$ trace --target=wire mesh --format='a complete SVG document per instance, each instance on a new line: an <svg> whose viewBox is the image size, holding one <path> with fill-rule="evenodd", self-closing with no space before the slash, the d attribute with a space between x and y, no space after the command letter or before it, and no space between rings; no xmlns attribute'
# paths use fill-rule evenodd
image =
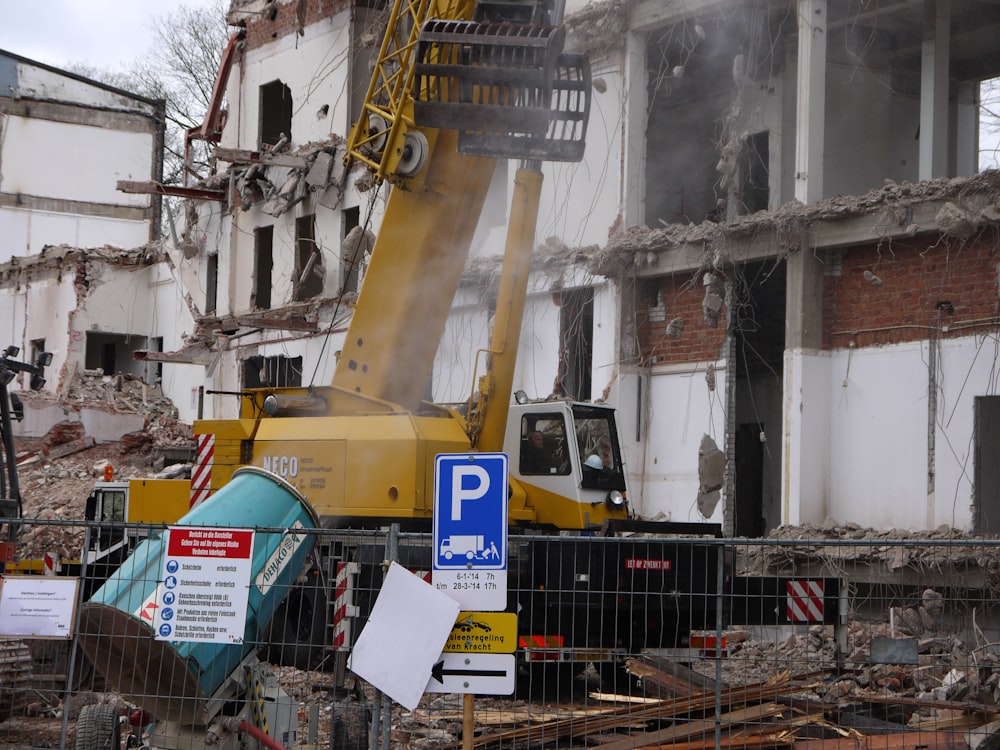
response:
<svg viewBox="0 0 1000 750"><path fill-rule="evenodd" d="M517 614L514 694L475 696L472 747L584 746L778 747L806 741L898 735L905 746L956 741L990 733L1000 694L1000 623L995 605L1000 541L972 539L894 539L870 534L864 539L741 540L640 535L621 537L510 535L507 611ZM394 559L428 583L432 578L429 534L403 534L392 541L385 531L298 530L316 542L302 569L236 627L244 642L176 642L157 637L148 609L163 581L162 559L133 567L117 598L92 578L110 572L80 555L90 537L129 539L132 558L163 533L161 528L24 520L7 523L15 549L32 553L9 560L0 599L0 747L208 746L262 747L273 741L285 747L359 748L374 746L404 748L459 748L466 717L462 694L428 692L410 712L350 672L347 660L380 592L387 559ZM77 578L83 581L67 609L43 598L56 581ZM37 638L31 628L69 618L71 635ZM186 608L187 615L219 621L219 610L208 606ZM93 602L109 602L110 615L87 615ZM257 534L287 535L286 529L256 529ZM422 613L400 611L404 622ZM235 647L237 660L219 656ZM372 724L387 713L389 725Z"/></svg>

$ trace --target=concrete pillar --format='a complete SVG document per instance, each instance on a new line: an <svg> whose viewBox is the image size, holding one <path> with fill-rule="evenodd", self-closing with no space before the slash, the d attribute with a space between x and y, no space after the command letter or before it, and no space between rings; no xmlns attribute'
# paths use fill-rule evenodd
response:
<svg viewBox="0 0 1000 750"><path fill-rule="evenodd" d="M804 247L788 256L786 261L787 275L785 335L785 349L822 349L822 297L824 270L824 264L812 247Z"/></svg>
<svg viewBox="0 0 1000 750"><path fill-rule="evenodd" d="M966 81L958 84L955 140L955 176L970 176L978 172L979 156L979 137L980 83L976 81Z"/></svg>
<svg viewBox="0 0 1000 750"><path fill-rule="evenodd" d="M825 516L827 489L829 394L823 379L827 374L826 358L822 351L822 297L824 264L812 247L803 247L789 256L786 262L787 276L785 341L783 392L781 523L800 523L806 521L822 521Z"/></svg>
<svg viewBox="0 0 1000 750"><path fill-rule="evenodd" d="M647 137L646 127L648 120L647 110L648 102L646 52L648 41L648 34L640 32L629 32L626 42L624 79L623 83L626 132L624 134L626 149L622 167L624 174L624 211L625 227L645 225L645 180Z"/></svg>
<svg viewBox="0 0 1000 750"><path fill-rule="evenodd" d="M919 162L918 174L920 181L948 175L948 144L950 30L951 0L924 0L924 34L922 46L920 113Z"/></svg>
<svg viewBox="0 0 1000 750"><path fill-rule="evenodd" d="M795 198L805 204L815 203L823 197L823 162L825 126L826 51L827 43L827 0L798 0L798 50L796 124Z"/></svg>

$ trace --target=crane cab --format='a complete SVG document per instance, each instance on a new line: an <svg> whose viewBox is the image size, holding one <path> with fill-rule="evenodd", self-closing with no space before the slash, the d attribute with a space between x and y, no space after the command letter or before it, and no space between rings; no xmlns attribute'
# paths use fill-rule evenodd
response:
<svg viewBox="0 0 1000 750"><path fill-rule="evenodd" d="M510 458L511 477L525 490L525 503L534 509L534 514L540 524L563 529L584 529L603 525L607 520L623 520L629 518L625 468L619 440L615 409L609 406L589 403L555 401L510 406L504 449Z"/></svg>

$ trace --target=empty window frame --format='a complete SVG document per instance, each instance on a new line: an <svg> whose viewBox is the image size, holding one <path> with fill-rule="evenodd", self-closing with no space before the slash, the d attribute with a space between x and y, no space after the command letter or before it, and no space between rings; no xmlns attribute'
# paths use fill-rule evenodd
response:
<svg viewBox="0 0 1000 750"><path fill-rule="evenodd" d="M279 80L275 80L260 87L259 98L259 146L261 150L275 146L283 136L291 139L292 99L289 87Z"/></svg>
<svg viewBox="0 0 1000 750"><path fill-rule="evenodd" d="M255 228L254 270L253 287L250 303L252 308L261 309L270 309L271 305L273 257L273 226Z"/></svg>
<svg viewBox="0 0 1000 750"><path fill-rule="evenodd" d="M296 219L295 228L296 236L295 277L293 285L293 299L297 301L305 300L319 295L323 290L324 271L321 251L315 238L315 215L311 214Z"/></svg>
<svg viewBox="0 0 1000 750"><path fill-rule="evenodd" d="M302 375L303 361L301 356L293 357L280 355L268 357L260 356L249 357L243 361L243 380L245 388L278 387L298 387L302 385Z"/></svg>

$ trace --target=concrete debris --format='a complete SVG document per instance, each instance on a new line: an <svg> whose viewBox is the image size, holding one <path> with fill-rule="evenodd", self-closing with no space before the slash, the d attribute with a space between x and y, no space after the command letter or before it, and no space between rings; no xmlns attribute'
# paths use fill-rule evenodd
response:
<svg viewBox="0 0 1000 750"><path fill-rule="evenodd" d="M737 241L749 241L769 232L773 233L782 253L795 252L808 245L810 226L825 221L855 217L880 211L879 217L890 216L898 217L898 235L909 236L928 229L912 222L912 211L923 204L935 201L949 202L938 214L938 230L950 238L964 238L983 228L998 223L992 218L1000 213L995 197L1000 191L1000 171L988 170L967 178L941 178L915 183L889 183L859 196L838 196L807 205L792 200L771 211L762 211L727 222L706 221L696 225L670 224L660 227L631 227L612 236L605 248L587 252L587 268L593 274L614 278L635 267L634 255L662 252L671 249L702 248L708 267L719 267L718 261Z"/></svg>
<svg viewBox="0 0 1000 750"><path fill-rule="evenodd" d="M276 155L247 154L244 161L240 152L229 150L224 153L235 160L227 173L213 177L211 182L234 181L237 195L233 200L245 211L256 205L260 205L262 211L276 217L281 216L312 193L319 193L318 201L323 205L333 209L339 204L346 176L343 164L344 151L341 139L334 138L324 142L307 144L291 153Z"/></svg>
<svg viewBox="0 0 1000 750"><path fill-rule="evenodd" d="M667 324L664 335L669 338L678 339L683 335L684 327L684 318L674 318Z"/></svg>
<svg viewBox="0 0 1000 750"><path fill-rule="evenodd" d="M365 257L371 253L376 239L373 232L364 229L359 225L350 230L342 242L342 262L348 266L358 266Z"/></svg>
<svg viewBox="0 0 1000 750"><path fill-rule="evenodd" d="M945 235L961 239L967 239L973 236L977 230L977 222L976 217L958 206L952 202L946 202L935 217L941 232Z"/></svg>
<svg viewBox="0 0 1000 750"><path fill-rule="evenodd" d="M717 328L724 303L724 288L721 276L713 273L705 272L703 279L705 290L705 296L702 303L703 319L708 327Z"/></svg>
<svg viewBox="0 0 1000 750"><path fill-rule="evenodd" d="M580 10L567 15L565 22L567 29L568 45L575 51L587 52L596 55L607 54L609 48L623 45L628 29L628 4L623 0L605 0L590 3Z"/></svg>
<svg viewBox="0 0 1000 750"><path fill-rule="evenodd" d="M720 492L724 482L726 463L726 456L718 447L714 440L709 435L703 435L699 448L698 463L699 491L697 501L698 512L705 518L710 518L713 514L721 496Z"/></svg>
<svg viewBox="0 0 1000 750"><path fill-rule="evenodd" d="M95 482L103 478L105 464L111 464L116 480L137 477L177 478L189 473L189 464L165 466L169 457L193 455L194 441L190 426L179 420L173 403L162 395L159 386L147 384L136 376L120 373L112 377L97 370L76 373L61 400L43 392L24 392L19 394L27 408L43 409L56 404L71 417L54 425L42 439L17 438L18 450L27 458L18 464L24 519L83 521L85 514L85 504ZM28 524L18 543L18 553L23 558L37 558L55 552L65 558L76 558L83 543L83 528L76 526L49 526ZM122 441L95 445L78 414L85 409L141 416L145 429L122 436Z"/></svg>

